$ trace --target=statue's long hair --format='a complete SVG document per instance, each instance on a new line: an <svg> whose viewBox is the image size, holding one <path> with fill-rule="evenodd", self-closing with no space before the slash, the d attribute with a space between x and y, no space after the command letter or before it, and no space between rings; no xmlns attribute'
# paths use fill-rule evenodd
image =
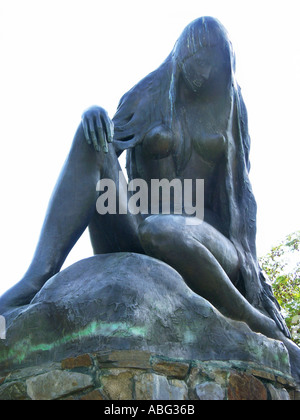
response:
<svg viewBox="0 0 300 420"><path fill-rule="evenodd" d="M193 151L193 147L188 128L189 120L180 116L177 109L177 98L179 81L182 73L182 65L186 59L193 56L201 49L217 45L222 53L224 69L224 105L221 118L216 114L216 121L220 120L220 131L226 138L227 149L224 158L218 166L214 191L209 192L210 208L217 213L222 224L222 231L235 246L239 256L240 266L239 275L235 285L251 304L273 318L284 333L289 334L271 289L263 275L258 263L256 252L256 204L249 178L250 163L249 159L250 141L247 112L240 89L236 81L235 72L235 55L226 30L218 20L205 16L194 21L185 28L169 56L161 66L142 80L123 96L113 119L115 127L114 145L118 154L127 148L127 168L129 180L141 174L136 169L135 147L141 143L148 132L157 126L161 126L172 132L176 146L173 152L173 158L178 177L187 164Z"/></svg>

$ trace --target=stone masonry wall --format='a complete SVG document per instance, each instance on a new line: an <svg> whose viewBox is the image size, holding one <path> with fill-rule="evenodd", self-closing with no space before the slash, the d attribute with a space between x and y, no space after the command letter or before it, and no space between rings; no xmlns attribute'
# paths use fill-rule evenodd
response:
<svg viewBox="0 0 300 420"><path fill-rule="evenodd" d="M241 362L206 362L174 360L141 351L113 351L103 353L87 354L63 360L59 363L55 363L16 370L1 377L0 372L0 400L299 400L300 396L291 377L283 377L280 373L263 368L250 363L246 364Z"/></svg>

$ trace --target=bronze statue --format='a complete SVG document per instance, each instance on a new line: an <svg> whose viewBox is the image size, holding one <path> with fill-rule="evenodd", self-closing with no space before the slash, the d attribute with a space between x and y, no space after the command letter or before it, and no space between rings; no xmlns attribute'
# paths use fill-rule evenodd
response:
<svg viewBox="0 0 300 420"><path fill-rule="evenodd" d="M291 355L294 373L298 374L300 366L300 350L292 341L271 289L259 266L256 253L256 204L249 179L249 158L250 140L247 121L247 113L240 89L235 79L235 55L226 30L215 18L203 17L192 22L183 32L171 53L161 66L142 80L123 96L112 121L103 108L95 106L86 111L75 135L71 150L52 196L33 261L23 279L0 298L0 314L4 313L15 307L27 304L42 287L47 280L59 271L69 252L83 232L88 226L95 254L125 251L148 254L165 262L177 270L192 290L205 298L227 317L247 323L252 330L284 342ZM120 169L118 158L127 149L127 168L129 180L139 178L149 183L153 178L205 180L205 211L203 223L194 225L186 223L188 215L115 214L98 215L95 204L99 194L95 187L100 178L112 179L118 186Z"/></svg>

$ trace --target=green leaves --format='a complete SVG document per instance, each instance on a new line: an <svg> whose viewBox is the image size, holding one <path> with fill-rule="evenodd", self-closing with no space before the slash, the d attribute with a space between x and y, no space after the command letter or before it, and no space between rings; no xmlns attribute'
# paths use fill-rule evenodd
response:
<svg viewBox="0 0 300 420"><path fill-rule="evenodd" d="M260 263L264 272L269 278L272 284L274 294L282 309L282 313L289 328L293 339L300 346L300 230L289 235L278 245L272 248L268 254L260 259Z"/></svg>

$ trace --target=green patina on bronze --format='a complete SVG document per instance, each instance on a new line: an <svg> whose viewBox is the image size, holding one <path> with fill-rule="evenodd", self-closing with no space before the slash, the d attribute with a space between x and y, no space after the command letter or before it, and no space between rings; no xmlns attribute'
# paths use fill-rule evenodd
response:
<svg viewBox="0 0 300 420"><path fill-rule="evenodd" d="M127 323L106 323L94 321L92 322L83 329L64 336L60 339L54 342L48 343L32 344L32 340L30 336L29 337L14 344L8 351L6 350L6 355L0 354L0 363L13 359L18 363L23 362L27 357L33 353L41 351L44 352L50 351L72 341L79 340L89 336L93 336L97 335L106 337L110 336L121 337L128 337L132 336L137 337L145 337L147 333L147 328L145 327L132 326Z"/></svg>

